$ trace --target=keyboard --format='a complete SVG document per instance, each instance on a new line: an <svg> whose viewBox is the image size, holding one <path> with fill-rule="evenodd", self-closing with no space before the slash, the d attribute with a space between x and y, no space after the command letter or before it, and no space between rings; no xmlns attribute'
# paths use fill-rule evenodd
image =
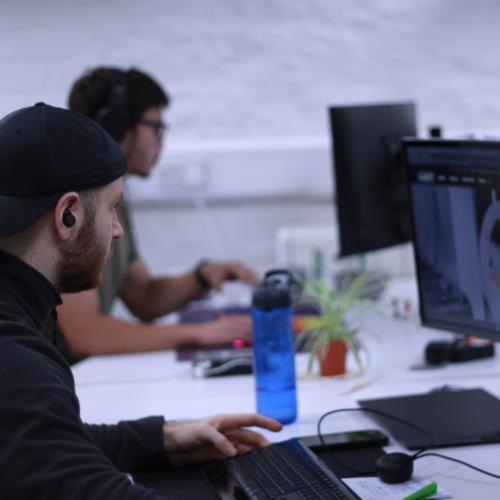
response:
<svg viewBox="0 0 500 500"><path fill-rule="evenodd" d="M338 483L334 482L318 465L302 447L296 438L288 441L275 444L259 450L254 450L224 461L224 465L250 500L354 500L359 498L353 494L337 479Z"/></svg>

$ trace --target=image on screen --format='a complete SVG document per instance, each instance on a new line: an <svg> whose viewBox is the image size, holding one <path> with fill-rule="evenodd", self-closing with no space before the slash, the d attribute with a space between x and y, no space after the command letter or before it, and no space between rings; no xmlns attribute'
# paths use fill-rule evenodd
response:
<svg viewBox="0 0 500 500"><path fill-rule="evenodd" d="M410 141L405 144L405 155L408 171L413 231L423 323L462 333L498 339L500 335L500 143L472 141Z"/></svg>

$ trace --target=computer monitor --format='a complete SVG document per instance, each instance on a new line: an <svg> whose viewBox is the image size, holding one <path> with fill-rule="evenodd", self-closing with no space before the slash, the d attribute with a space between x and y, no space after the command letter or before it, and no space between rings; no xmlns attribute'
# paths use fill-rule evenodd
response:
<svg viewBox="0 0 500 500"><path fill-rule="evenodd" d="M417 132L415 107L413 103L400 104L330 107L329 111L332 137L338 219L339 225L341 257L380 249L407 242L410 238L407 195L401 158L401 136L416 136Z"/></svg>
<svg viewBox="0 0 500 500"><path fill-rule="evenodd" d="M466 335L477 336L496 341L500 341L500 142L481 141L437 140L404 140L403 153L408 180L411 219L420 299L420 312L423 325Z"/></svg>

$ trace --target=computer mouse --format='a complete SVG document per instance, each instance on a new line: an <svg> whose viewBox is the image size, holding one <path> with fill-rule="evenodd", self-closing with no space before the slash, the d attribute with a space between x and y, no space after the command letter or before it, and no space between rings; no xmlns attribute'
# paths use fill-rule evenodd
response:
<svg viewBox="0 0 500 500"><path fill-rule="evenodd" d="M376 462L376 468L378 476L382 481L389 484L393 484L405 482L411 478L413 471L413 463L414 459L413 457L403 453L389 453L378 458Z"/></svg>

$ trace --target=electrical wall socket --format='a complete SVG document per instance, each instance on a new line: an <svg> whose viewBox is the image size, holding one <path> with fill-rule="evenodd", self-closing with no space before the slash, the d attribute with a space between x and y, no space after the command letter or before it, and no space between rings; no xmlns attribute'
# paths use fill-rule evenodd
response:
<svg viewBox="0 0 500 500"><path fill-rule="evenodd" d="M183 186L187 189L195 189L199 190L205 188L208 183L208 165L205 163L191 163L184 165L182 172L182 182Z"/></svg>
<svg viewBox="0 0 500 500"><path fill-rule="evenodd" d="M159 183L164 190L177 190L200 191L205 189L208 184L208 174L209 168L207 162L191 162L189 163L179 163L160 167L157 174Z"/></svg>

